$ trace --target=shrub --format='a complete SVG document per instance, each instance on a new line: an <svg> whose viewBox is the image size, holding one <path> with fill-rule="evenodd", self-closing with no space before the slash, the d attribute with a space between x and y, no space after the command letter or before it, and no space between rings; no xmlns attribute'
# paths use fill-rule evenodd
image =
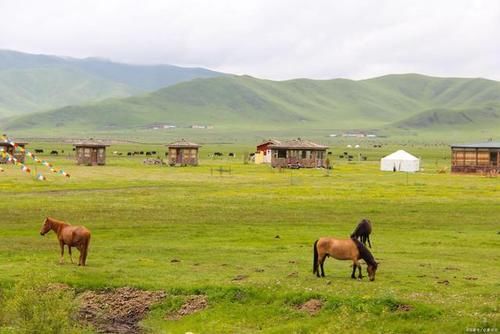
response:
<svg viewBox="0 0 500 334"><path fill-rule="evenodd" d="M2 315L0 319L3 326L0 329L0 333L78 333L84 330L77 327L73 316L76 312L77 308L74 298L74 294L73 290L63 285L57 284L50 284L49 279L38 274L34 274L30 272L23 276L10 291L6 291L2 297L1 311Z"/></svg>

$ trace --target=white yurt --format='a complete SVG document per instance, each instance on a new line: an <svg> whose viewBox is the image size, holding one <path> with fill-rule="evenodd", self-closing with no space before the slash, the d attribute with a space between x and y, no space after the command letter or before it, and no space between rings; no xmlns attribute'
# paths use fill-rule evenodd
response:
<svg viewBox="0 0 500 334"><path fill-rule="evenodd" d="M419 171L420 167L420 159L403 150L399 150L381 159L380 163L380 167L381 171L394 171L411 172L415 172Z"/></svg>

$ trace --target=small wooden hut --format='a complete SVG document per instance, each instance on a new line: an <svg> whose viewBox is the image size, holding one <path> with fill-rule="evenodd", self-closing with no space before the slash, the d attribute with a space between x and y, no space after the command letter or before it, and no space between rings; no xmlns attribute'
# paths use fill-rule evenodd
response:
<svg viewBox="0 0 500 334"><path fill-rule="evenodd" d="M493 172L500 173L500 142L493 142L489 142L466 144L459 144L451 145L452 157L452 164L451 171L458 173L473 173L482 172L486 173Z"/></svg>
<svg viewBox="0 0 500 334"><path fill-rule="evenodd" d="M186 165L196 166L198 165L199 155L199 149L201 146L195 143L189 142L183 139L178 141L168 144L168 162L170 166L188 166Z"/></svg>
<svg viewBox="0 0 500 334"><path fill-rule="evenodd" d="M25 152L21 152L20 150L16 150L15 148L8 143L1 141L0 144L0 151L3 151L10 154L22 163L24 163L25 159ZM5 158L4 159L0 153L0 163L3 164L7 163L8 161L7 157ZM25 148L25 146L29 143L23 142L17 142L16 140L16 144L20 147Z"/></svg>
<svg viewBox="0 0 500 334"><path fill-rule="evenodd" d="M269 145L271 152L271 164L273 167L296 168L324 168L328 167L326 163L327 151L328 147L299 138L288 141L282 141L275 144Z"/></svg>
<svg viewBox="0 0 500 334"><path fill-rule="evenodd" d="M101 165L105 165L106 159L106 149L109 145L99 141L93 140L87 140L89 141L84 141L74 144L75 150L76 161L78 165L85 165L92 166Z"/></svg>

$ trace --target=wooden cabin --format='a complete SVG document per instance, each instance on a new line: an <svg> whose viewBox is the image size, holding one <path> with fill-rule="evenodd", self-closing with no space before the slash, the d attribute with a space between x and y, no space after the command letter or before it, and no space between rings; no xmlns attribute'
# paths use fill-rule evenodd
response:
<svg viewBox="0 0 500 334"><path fill-rule="evenodd" d="M84 141L74 144L75 150L76 161L78 165L96 166L97 165L105 165L106 161L106 149L109 145L102 142L93 140Z"/></svg>
<svg viewBox="0 0 500 334"><path fill-rule="evenodd" d="M182 140L168 144L168 162L170 166L197 166L199 159L199 149L201 146L195 143L189 142L183 139Z"/></svg>
<svg viewBox="0 0 500 334"><path fill-rule="evenodd" d="M3 151L10 154L22 163L26 162L25 161L25 152L21 152L20 150L17 150L12 146L8 143L2 141L1 143L0 141L0 151L4 150ZM7 157L3 158L1 154L0 155L0 163L3 164L7 163L8 161ZM25 148L25 146L29 143L23 142L17 142L16 140L16 145L17 143L19 147Z"/></svg>
<svg viewBox="0 0 500 334"><path fill-rule="evenodd" d="M271 158L272 154L270 146L272 145L276 145L282 143L279 141L274 139L270 139L265 141L258 145L257 146L256 152L254 157L255 161L256 164L269 163L271 163Z"/></svg>
<svg viewBox="0 0 500 334"><path fill-rule="evenodd" d="M276 144L269 145L271 152L271 164L273 167L292 168L324 168L328 167L326 163L328 147L299 138L293 140L280 142Z"/></svg>
<svg viewBox="0 0 500 334"><path fill-rule="evenodd" d="M493 172L497 173L500 172L500 142L483 142L485 143L461 144L451 145L452 157L451 161L452 161L451 171L458 173L475 173L479 172L488 173Z"/></svg>

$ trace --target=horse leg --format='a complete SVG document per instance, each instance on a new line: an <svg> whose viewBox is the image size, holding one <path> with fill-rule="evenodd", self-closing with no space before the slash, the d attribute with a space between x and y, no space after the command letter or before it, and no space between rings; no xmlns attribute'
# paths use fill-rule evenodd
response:
<svg viewBox="0 0 500 334"><path fill-rule="evenodd" d="M64 243L61 239L59 242L61 250L60 264L63 264L64 260Z"/></svg>
<svg viewBox="0 0 500 334"><path fill-rule="evenodd" d="M68 250L70 257L71 263L73 264L74 263L72 259L72 253L71 246L68 245Z"/></svg>
<svg viewBox="0 0 500 334"><path fill-rule="evenodd" d="M85 266L86 265L86 261L88 252L88 250L90 239L88 239L84 242L83 249L83 264L81 265Z"/></svg>
<svg viewBox="0 0 500 334"><path fill-rule="evenodd" d="M360 264L359 263L357 264L359 272L358 279L362 279L363 278L362 273L362 269Z"/></svg>
<svg viewBox="0 0 500 334"><path fill-rule="evenodd" d="M353 270L351 276L352 279L355 279L355 275L356 267L357 267L356 263L353 263Z"/></svg>
<svg viewBox="0 0 500 334"><path fill-rule="evenodd" d="M80 253L78 266L81 266L83 262L83 256L84 252L83 248L81 244L80 243L77 247L77 249L78 249Z"/></svg>
<svg viewBox="0 0 500 334"><path fill-rule="evenodd" d="M326 259L326 255L323 255L323 256L320 261L321 272L321 276L324 277L325 277L324 267L324 263Z"/></svg>
<svg viewBox="0 0 500 334"><path fill-rule="evenodd" d="M370 236L368 234L367 238L369 245L370 248L372 248L370 240Z"/></svg>

